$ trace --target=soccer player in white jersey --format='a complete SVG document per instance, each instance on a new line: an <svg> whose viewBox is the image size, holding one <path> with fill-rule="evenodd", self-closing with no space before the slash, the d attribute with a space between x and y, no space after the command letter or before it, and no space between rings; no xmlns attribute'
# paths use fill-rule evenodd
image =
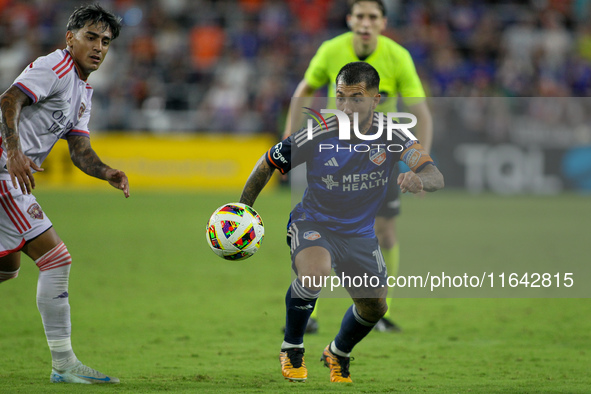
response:
<svg viewBox="0 0 591 394"><path fill-rule="evenodd" d="M0 96L0 107L2 114L0 129L0 283L17 277L20 266L21 251L31 258L39 268L37 301L52 359L51 382L80 383L118 383L119 379L105 375L80 363L73 351L70 338L71 332L70 309L68 298L68 285L71 257L68 250L31 192L35 187L34 172L43 170L40 166L59 138L67 139L72 162L86 174L106 181L129 197L129 183L124 172L110 167L102 162L91 147L88 126L91 106L92 88L87 82L88 75L98 69L107 54L110 44L120 34L121 20L96 4L77 8L69 19L65 36L67 47L39 58L25 68L11 87Z"/></svg>

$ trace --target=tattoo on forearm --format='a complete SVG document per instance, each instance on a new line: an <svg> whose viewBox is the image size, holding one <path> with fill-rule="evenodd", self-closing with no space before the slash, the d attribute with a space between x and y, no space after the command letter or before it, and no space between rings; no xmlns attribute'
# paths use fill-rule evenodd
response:
<svg viewBox="0 0 591 394"><path fill-rule="evenodd" d="M2 95L0 107L2 112L2 119L0 125L0 131L4 145L7 151L11 151L20 149L19 140L19 136L17 130L18 120L20 113L20 107L16 96L9 91L8 91Z"/></svg>
<svg viewBox="0 0 591 394"><path fill-rule="evenodd" d="M105 173L110 167L103 163L94 151L90 145L90 141L87 137L79 136L75 136L68 139L70 150L71 161L81 170L88 175L101 179L106 179Z"/></svg>
<svg viewBox="0 0 591 394"><path fill-rule="evenodd" d="M271 177L273 170L265 161L263 156L257 163L253 171L249 177L246 183L239 202L252 206L260 193Z"/></svg>
<svg viewBox="0 0 591 394"><path fill-rule="evenodd" d="M428 192L432 192L441 189L444 185L443 176L439 170L433 165L428 165L424 170L417 174L420 178L423 183L423 190Z"/></svg>

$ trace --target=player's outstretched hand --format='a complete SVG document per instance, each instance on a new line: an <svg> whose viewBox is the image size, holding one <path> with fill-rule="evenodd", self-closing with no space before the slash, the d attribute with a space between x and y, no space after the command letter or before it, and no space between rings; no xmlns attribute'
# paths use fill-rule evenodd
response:
<svg viewBox="0 0 591 394"><path fill-rule="evenodd" d="M415 193L419 193L423 191L423 183L421 179L418 175L411 171L403 173L400 173L397 180L398 185L400 186L401 192L405 193L408 192Z"/></svg>
<svg viewBox="0 0 591 394"><path fill-rule="evenodd" d="M30 158L25 155L22 151L19 150L15 152L9 152L7 155L7 160L6 167L11 177L12 183L15 188L20 188L23 194L30 194L35 187L35 181L32 173L32 169L38 171L44 171L44 169L37 166Z"/></svg>
<svg viewBox="0 0 591 394"><path fill-rule="evenodd" d="M108 169L106 173L106 180L114 187L123 191L126 198L130 197L129 188L129 184L128 179L124 172L116 169Z"/></svg>

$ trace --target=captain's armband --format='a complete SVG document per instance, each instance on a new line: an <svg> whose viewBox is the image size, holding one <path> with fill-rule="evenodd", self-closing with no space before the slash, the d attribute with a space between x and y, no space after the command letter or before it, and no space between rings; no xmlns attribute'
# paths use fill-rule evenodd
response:
<svg viewBox="0 0 591 394"><path fill-rule="evenodd" d="M404 150L401 154L401 159L414 173L419 172L428 164L434 164L433 160L423 147L418 143L414 143Z"/></svg>
<svg viewBox="0 0 591 394"><path fill-rule="evenodd" d="M291 153L291 147L284 143L288 140L283 140L285 141L280 142L268 150L265 156L265 158L270 167L278 169L283 175L290 171L291 167L290 159Z"/></svg>

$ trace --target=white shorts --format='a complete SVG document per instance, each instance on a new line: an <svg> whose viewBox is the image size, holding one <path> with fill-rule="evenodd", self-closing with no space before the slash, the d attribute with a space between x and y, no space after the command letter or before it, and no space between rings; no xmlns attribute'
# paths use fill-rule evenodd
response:
<svg viewBox="0 0 591 394"><path fill-rule="evenodd" d="M35 238L50 228L52 224L42 210L35 197L31 194L23 194L19 188L15 189L12 185L12 181L0 180L0 257L1 257L20 250L26 242Z"/></svg>

